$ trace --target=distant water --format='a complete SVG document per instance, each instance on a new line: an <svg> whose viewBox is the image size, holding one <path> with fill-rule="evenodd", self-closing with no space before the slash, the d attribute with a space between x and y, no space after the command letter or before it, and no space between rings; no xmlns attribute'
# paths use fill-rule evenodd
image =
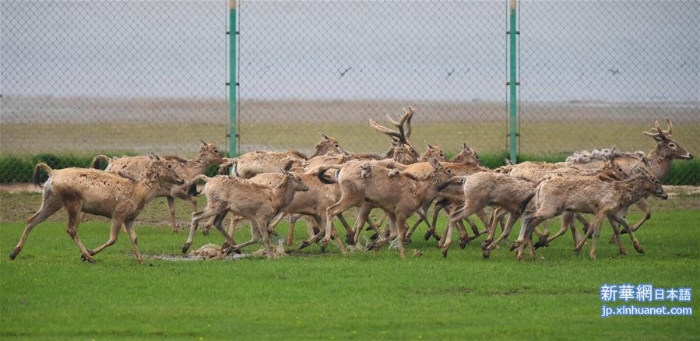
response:
<svg viewBox="0 0 700 341"><path fill-rule="evenodd" d="M249 99L404 99L416 100L501 101L506 98L507 66L507 1L397 2L291 2L238 1L240 98ZM0 56L1 94L10 96L163 97L223 98L227 96L228 67L227 52L228 1L66 2L1 1L0 6ZM700 1L617 2L599 1L519 1L519 68L520 98L525 101L700 102Z"/></svg>

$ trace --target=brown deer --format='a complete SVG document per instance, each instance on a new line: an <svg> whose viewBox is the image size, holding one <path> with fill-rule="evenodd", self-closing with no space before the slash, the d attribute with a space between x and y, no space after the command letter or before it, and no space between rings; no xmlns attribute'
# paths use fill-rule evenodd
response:
<svg viewBox="0 0 700 341"><path fill-rule="evenodd" d="M148 155L153 161L143 177L137 181L115 174L94 169L70 168L54 170L44 163L39 163L34 169L34 183L39 187L41 171L49 172L49 178L43 185L42 207L28 221L19 242L13 249L9 259L14 259L22 250L28 236L34 227L64 207L68 213L68 223L67 232L81 252L83 260L94 263L96 259L92 257L107 247L113 245L117 240L119 229L123 225L132 242L133 250L139 262L144 262L137 245L137 237L133 228L135 220L145 205L163 189L175 184L181 185L185 182L172 167L153 154ZM111 218L110 236L107 242L92 250L86 249L77 233L81 212L93 214Z"/></svg>
<svg viewBox="0 0 700 341"><path fill-rule="evenodd" d="M175 156L164 156L160 159L169 164L185 181L184 185L174 185L168 188L162 188L157 197L166 197L170 216L170 221L173 232L178 232L177 222L175 216L175 198L189 201L193 207L193 211L197 211L197 205L196 198L187 194L191 181L196 175L203 174L213 165L220 165L223 161L222 154L214 144L199 140L201 146L196 156L192 159L185 159ZM92 160L91 168L99 168L100 161L108 161L105 171L117 174L121 174L136 180L143 178L150 165L153 161L148 156L143 156L111 158L104 155L98 155Z"/></svg>
<svg viewBox="0 0 700 341"><path fill-rule="evenodd" d="M435 159L428 160L435 170L425 179L420 179L399 170L386 168L372 162L355 162L346 164L336 172L336 178L341 190L341 198L326 210L326 231L323 243L328 244L332 235L337 237L331 218L351 207L367 202L382 209L387 215L393 229L390 237L396 237L401 258L405 258L405 251L403 243L406 231L406 218L435 197L438 186L452 177L452 172L443 166ZM355 240L364 223L361 218L355 222ZM386 241L385 239L375 244L376 247L380 246ZM336 238L336 241L342 249L342 243ZM363 217L358 214L359 218Z"/></svg>
<svg viewBox="0 0 700 341"><path fill-rule="evenodd" d="M308 186L296 175L285 170L281 170L284 175L278 183L271 187L254 183L246 179L221 175L210 178L204 175L195 176L195 181L200 179L206 182L203 190L207 199L207 205L204 210L193 213L188 238L182 249L183 254L187 252L193 241L194 235L200 220L211 217L215 217L214 225L226 239L228 251L236 251L243 247L257 242L257 238L261 235L265 244L268 258L275 258L275 250L271 243L269 232L269 226L272 219L280 213L292 200L296 191L309 191ZM241 245L236 245L232 238L223 228L222 222L229 210L234 214L251 220L253 227L253 239Z"/></svg>
<svg viewBox="0 0 700 341"><path fill-rule="evenodd" d="M644 134L653 138L657 143L657 147L646 154L646 158L650 163L649 170L662 183L670 173L673 159L690 160L694 158L692 154L679 145L672 137L673 123L667 116L666 118L668 130L662 130L657 120L651 132L643 132ZM637 231L645 221L651 218L651 210L643 197L635 204L645 213L641 220L631 227L631 231ZM567 163L576 167L600 167L601 161L595 159L591 160L581 160L575 156L568 159ZM639 160L629 153L630 154L625 163L621 160L617 163L621 165L623 170L627 173L638 164ZM622 233L626 233L628 229L624 229Z"/></svg>
<svg viewBox="0 0 700 341"><path fill-rule="evenodd" d="M310 158L298 151L275 152L261 151L257 151L246 153L235 158L227 159L225 163L220 168L227 169L232 166L234 167L233 174L245 179L249 179L258 174L276 172L280 169L290 170L293 168L303 168L308 160L312 159L319 156L344 154L336 139L321 133L322 139L315 147L315 152ZM226 173L220 169L220 174Z"/></svg>
<svg viewBox="0 0 700 341"><path fill-rule="evenodd" d="M517 259L523 261L524 245L530 243L533 229L541 222L565 212L586 213L594 214L593 220L584 237L579 240L574 250L578 254L588 237L592 234L593 238L589 255L591 259L596 259L596 245L603 219L607 218L629 229L623 214L629 206L645 196L652 195L665 200L667 196L658 179L642 167L635 167L632 171L632 177L624 180L604 180L597 177L584 176L564 177L555 177L541 182L536 189L536 193L532 200L534 208L534 213L526 214L523 219L521 233L511 249L518 248ZM638 252L643 253L643 249L630 229L629 234L635 248ZM621 254L627 253L617 237L619 250ZM617 224L613 224L613 232L618 236ZM531 256L534 260L534 250L531 249Z"/></svg>

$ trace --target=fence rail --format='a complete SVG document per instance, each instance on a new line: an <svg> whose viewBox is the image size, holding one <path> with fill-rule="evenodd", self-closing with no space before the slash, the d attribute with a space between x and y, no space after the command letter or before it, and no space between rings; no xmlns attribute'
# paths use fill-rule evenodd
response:
<svg viewBox="0 0 700 341"><path fill-rule="evenodd" d="M416 109L413 142L437 144L449 153L456 153L464 142L483 154L502 155L509 150L509 1L473 2L275 2L237 1L234 32L238 32L235 56L238 88L237 109L238 152L295 149L309 153L322 132L337 138L347 151L384 153L388 148L387 139L370 129L367 119L380 121L410 105ZM229 1L125 2L40 2L4 1L0 3L0 82L0 180L12 182L27 176L19 163L45 154L86 157L99 153L113 154L153 152L191 157L197 152L199 138L226 148L228 144ZM651 151L657 143L642 133L668 117L674 122L674 139L693 154L700 154L700 24L700 3L680 1L622 2L517 2L517 150L521 157L563 157L578 150L610 148ZM700 175L697 161L677 160L675 183L699 184Z"/></svg>

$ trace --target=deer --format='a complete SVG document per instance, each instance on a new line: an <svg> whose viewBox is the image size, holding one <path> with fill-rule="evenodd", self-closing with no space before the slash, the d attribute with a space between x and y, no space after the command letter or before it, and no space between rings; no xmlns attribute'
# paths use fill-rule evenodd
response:
<svg viewBox="0 0 700 341"><path fill-rule="evenodd" d="M134 228L134 222L146 204L164 188L168 188L174 184L181 185L185 182L175 169L154 154L148 154L152 161L143 178L137 180L95 169L75 168L53 169L44 163L36 164L34 171L34 185L41 186L40 179L42 170L49 174L49 178L43 185L42 203L40 208L33 216L29 218L19 241L10 254L10 259L14 260L22 250L28 236L34 227L64 207L68 213L68 223L67 232L82 254L81 259L90 263L96 263L94 256L117 241L119 230L123 225L130 238L136 258L142 264L143 259L137 244L137 238ZM78 236L78 228L81 212L89 213L111 218L110 236L107 242L92 250L87 249Z"/></svg>
<svg viewBox="0 0 700 341"><path fill-rule="evenodd" d="M203 211L193 212L188 238L181 250L184 255L193 242L194 235L200 220L211 217L215 217L214 226L219 230L226 240L227 253L238 251L243 247L257 242L258 238L262 236L267 252L267 258L276 258L275 250L271 243L269 232L269 225L273 218L285 208L292 200L297 191L308 191L309 187L298 176L283 169L279 169L283 175L280 182L271 187L254 183L246 179L223 175L219 175L210 178L205 175L196 176L194 181L201 180L205 182L203 190L207 199L207 205ZM234 214L251 220L253 227L253 239L241 245L236 245L232 237L223 229L222 222L229 210Z"/></svg>
<svg viewBox="0 0 700 341"><path fill-rule="evenodd" d="M441 191L436 198L437 200L434 207L432 223L429 223L425 216L421 214L407 234L409 240L421 222L426 222L428 229L423 237L427 240L432 236L439 241L441 238L435 231L438 215L441 210L450 210L453 204L458 206L462 201L463 194L453 192L449 195L447 191ZM449 162L443 162L444 166L451 168L455 176L463 176L482 171L491 171L481 163L477 152L468 147L466 143L463 143L461 151ZM475 224L468 218L464 219L469 223L476 237L481 234ZM487 225L487 217L483 210L476 213L486 227ZM474 238L460 240L460 247L464 248L467 242ZM460 221L459 225L460 231L466 231L463 224ZM408 171L417 172L420 165ZM429 207L424 207L422 211L427 213ZM456 191L461 191L461 185Z"/></svg>
<svg viewBox="0 0 700 341"><path fill-rule="evenodd" d="M420 179L400 170L387 168L373 162L353 162L336 169L336 174L335 178L339 185L341 192L340 199L326 210L326 232L322 243L326 245L330 242L331 236L337 236L331 218L351 207L367 202L382 209L387 215L393 228L389 238L395 237L398 242L399 253L402 259L406 256L403 242L406 231L406 219L418 209L431 200L437 195L437 187L452 177L452 171L442 166L436 159L432 158L428 161L433 166L433 172L425 179ZM358 214L358 219L355 223L355 241L364 222L362 215ZM385 243L386 239L376 243L373 247L378 247ZM336 241L342 250L342 244L337 237ZM326 181L320 176L321 181Z"/></svg>
<svg viewBox="0 0 700 341"><path fill-rule="evenodd" d="M449 182L440 187L441 192L455 186L461 186L464 197L462 205L450 211L447 229L439 244L443 257L447 257L452 238L452 232L456 224L464 218L468 217L490 205L499 207L510 213L502 237L490 244L495 246L502 239L508 236L513 225L522 213L520 203L534 195L536 184L530 181L516 178L506 174L491 172L479 172L468 176L459 176L454 178ZM488 254L483 255L488 259Z"/></svg>
<svg viewBox="0 0 700 341"><path fill-rule="evenodd" d="M606 217L617 224L612 224L614 234L619 235L617 223L628 229L635 250L640 253L644 251L624 217L627 208L645 196L652 195L663 200L668 198L658 179L643 167L638 166L632 169L630 178L621 180L611 180L587 176L556 177L540 182L535 191L535 195L523 201L520 207L527 207L528 201L532 200L530 210L535 212L526 214L523 219L521 233L510 249L518 249L517 259L523 261L524 245L531 242L531 235L534 227L544 220L554 217L564 212L587 213L594 214L591 226L577 243L573 251L578 255L589 236L593 236L589 256L592 260L596 260L596 246L600 231L602 221ZM620 254L627 254L618 237L617 240ZM535 257L534 251L531 247L531 259Z"/></svg>
<svg viewBox="0 0 700 341"><path fill-rule="evenodd" d="M325 211L327 207L336 202L340 195L339 189L337 183L333 182L321 182L318 178L318 173L322 166L317 166L313 168L297 175L309 187L309 191L301 191L296 193L290 203L282 209L281 213L285 213L290 214L290 223L287 235L286 245L293 245L294 224L301 214L310 218L310 223L320 228L325 226ZM247 179L253 183L272 187L281 181L282 173L277 172L275 173L263 173ZM309 238L299 245L297 249L302 249L316 242L323 237L323 233L315 232L312 227L309 231ZM240 216L235 216L232 219L228 232L232 237L237 223L246 218ZM348 223L341 214L337 217L345 227L346 231L351 231ZM274 221L269 225L274 226L280 220ZM214 223L210 220L207 225Z"/></svg>
<svg viewBox="0 0 700 341"><path fill-rule="evenodd" d="M447 161L446 155L440 147L432 145L425 140L426 149L424 153L419 156L412 144L408 139L411 135L412 131L411 121L415 111L411 106L404 108L404 112L398 120L393 120L390 115L386 115L388 121L398 129L396 131L379 124L372 119L369 119L369 124L374 130L391 137L391 149L386 155L386 159L392 159L403 165L408 165L416 163L423 163L429 168L427 161L431 158L434 158L441 162ZM379 223L375 223L370 220L367 220L371 228L373 228L377 234L381 233L378 228L386 218L386 213L379 218ZM372 208L370 207L365 207L357 213L368 216ZM348 237L348 242L354 244L357 240L351 240ZM424 218L425 214L422 209L419 213Z"/></svg>
<svg viewBox="0 0 700 341"><path fill-rule="evenodd" d="M175 234L179 231L176 220L175 213L175 198L189 201L193 207L193 211L197 211L197 205L196 198L187 194L191 181L196 175L203 174L212 166L217 166L223 162L223 157L216 145L204 141L200 139L200 148L196 156L192 160L185 159L175 156L164 156L160 159L171 165L174 170L185 180L185 184L180 186L174 185L168 188L162 188L156 197L166 197L170 218L171 228ZM145 176L146 172L152 161L148 156L120 157L109 157L105 155L99 155L94 157L91 163L91 168L99 168L101 161L108 161L105 171L118 174L122 174L135 179L139 179Z"/></svg>
<svg viewBox="0 0 700 341"><path fill-rule="evenodd" d="M223 170L233 166L233 174L242 178L247 179L251 178L257 174L276 172L281 168L289 171L293 168L303 168L305 164L309 160L319 156L344 154L336 139L321 133L322 140L315 145L315 152L310 158L298 151L275 152L261 151L253 151L234 158L227 159L220 168L220 173L224 173Z"/></svg>
<svg viewBox="0 0 700 341"><path fill-rule="evenodd" d="M662 130L657 119L651 132L643 132L643 134L654 139L657 144L655 148L646 154L646 159L650 161L649 170L661 183L669 176L673 160L677 159L684 160L691 160L695 157L689 152L678 144L672 137L673 122L666 116L667 130ZM631 231L637 231L647 220L651 218L651 210L643 196L639 201L634 204L644 212L643 218L631 227ZM567 160L567 164L577 167L598 167L601 161L597 160L587 160L580 157L579 153L576 153ZM628 172L637 165L639 158L631 153L627 153L629 157L623 162L619 162L625 172ZM626 227L621 233L627 233L628 229Z"/></svg>

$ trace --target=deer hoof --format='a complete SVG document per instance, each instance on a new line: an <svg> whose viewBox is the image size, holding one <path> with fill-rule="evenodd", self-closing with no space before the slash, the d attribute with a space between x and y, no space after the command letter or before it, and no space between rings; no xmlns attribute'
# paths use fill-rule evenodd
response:
<svg viewBox="0 0 700 341"><path fill-rule="evenodd" d="M637 252L643 254L645 253L644 249L639 244L635 244L634 247Z"/></svg>
<svg viewBox="0 0 700 341"><path fill-rule="evenodd" d="M470 240L469 237L465 237L465 238L460 239L460 241L459 245L461 249L465 249L465 248L467 244Z"/></svg>
<svg viewBox="0 0 700 341"><path fill-rule="evenodd" d="M490 255L490 252L492 252L488 249L485 250L484 249L482 254L484 259L489 259Z"/></svg>
<svg viewBox="0 0 700 341"><path fill-rule="evenodd" d="M434 234L430 231L427 231L424 236L424 238L426 241L430 239L430 237Z"/></svg>
<svg viewBox="0 0 700 341"><path fill-rule="evenodd" d="M304 241L299 245L298 250L300 250L307 247L311 245L312 244L308 241L306 240Z"/></svg>
<svg viewBox="0 0 700 341"><path fill-rule="evenodd" d="M81 255L81 259L83 262L87 261L88 263L92 263L92 264L96 263L96 260L93 258L87 255Z"/></svg>
<svg viewBox="0 0 700 341"><path fill-rule="evenodd" d="M185 254L186 254L191 244L185 244L182 248L182 253Z"/></svg>
<svg viewBox="0 0 700 341"><path fill-rule="evenodd" d="M345 239L346 244L355 246L353 245L357 244L356 243L353 236L348 235Z"/></svg>
<svg viewBox="0 0 700 341"><path fill-rule="evenodd" d="M448 250L450 249L446 248L442 248L442 254L444 258L446 258L448 253Z"/></svg>

